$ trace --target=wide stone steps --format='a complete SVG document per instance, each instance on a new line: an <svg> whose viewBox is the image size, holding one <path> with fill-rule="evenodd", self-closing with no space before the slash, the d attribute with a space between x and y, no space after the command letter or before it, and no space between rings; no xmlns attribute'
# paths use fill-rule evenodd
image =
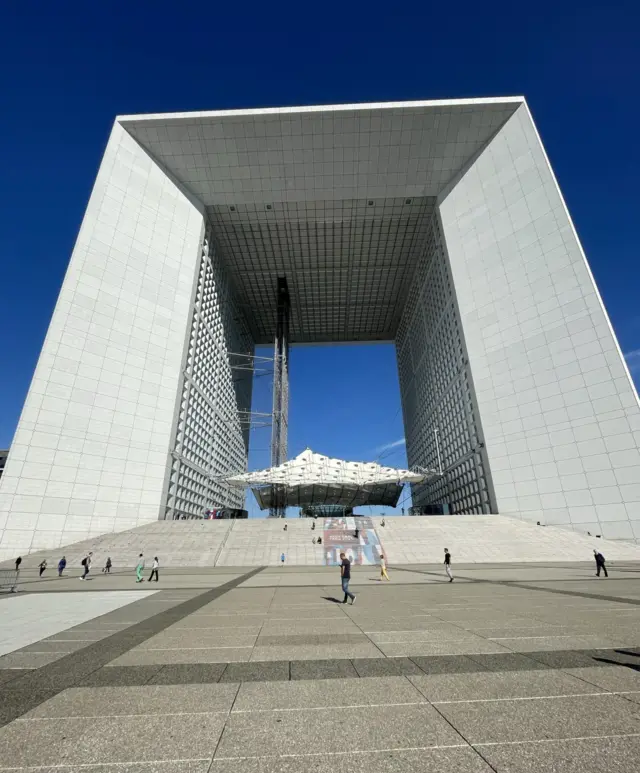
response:
<svg viewBox="0 0 640 773"><path fill-rule="evenodd" d="M338 541L330 544L329 532L324 530L325 520L317 519L315 531L310 530L312 521L291 519L284 520L250 519L246 521L160 521L123 532L106 534L53 550L35 552L23 558L23 567L35 566L45 557L52 568L64 554L69 568L79 568L82 557L93 550L93 571L102 567L108 555L116 568L134 566L141 551L149 564L157 554L163 567L242 566L277 566L284 551L287 565L313 566L333 562L342 544ZM364 563L376 560L379 547L383 550L389 564L440 563L446 546L457 563L566 562L591 560L596 547L609 560L640 560L640 546L630 543L599 539L556 527L543 527L497 515L479 516L387 517L383 528L380 517L360 521L368 525L362 537L368 541L367 551L362 549ZM312 539L323 535L323 545L314 545ZM345 532L351 537L353 521L348 521ZM2 566L12 566L12 560L3 562ZM355 540L349 548L358 549Z"/></svg>

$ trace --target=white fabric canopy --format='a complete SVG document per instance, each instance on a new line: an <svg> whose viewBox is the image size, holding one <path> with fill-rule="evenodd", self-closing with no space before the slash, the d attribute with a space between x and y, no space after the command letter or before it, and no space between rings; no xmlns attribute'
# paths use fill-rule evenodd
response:
<svg viewBox="0 0 640 773"><path fill-rule="evenodd" d="M311 485L346 486L366 486L393 483L419 483L430 477L429 473L418 473L407 470L382 466L376 462L349 462L317 454L308 449L295 458L278 466L259 471L231 476L226 479L230 484L240 486L251 486L273 484L281 484L289 487Z"/></svg>

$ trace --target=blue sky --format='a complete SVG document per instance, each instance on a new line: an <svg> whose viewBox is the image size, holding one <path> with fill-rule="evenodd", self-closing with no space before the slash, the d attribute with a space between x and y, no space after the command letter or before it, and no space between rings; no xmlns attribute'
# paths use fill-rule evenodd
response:
<svg viewBox="0 0 640 773"><path fill-rule="evenodd" d="M114 0L108 3L64 2L52 3L9 0L1 9L0 84L0 306L3 330L0 346L0 448L10 442L110 128L115 114L262 106L525 94L531 107L617 333L637 381L640 377L640 266L637 230L640 103L636 98L640 79L640 11L634 2L493 3L363 2L310 4L298 3L217 3ZM376 456L376 448L403 437L392 349L375 347L295 348L292 359L291 451L310 445L320 452L356 458ZM267 462L267 435L256 436L253 466ZM404 464L402 446L395 447L388 463Z"/></svg>

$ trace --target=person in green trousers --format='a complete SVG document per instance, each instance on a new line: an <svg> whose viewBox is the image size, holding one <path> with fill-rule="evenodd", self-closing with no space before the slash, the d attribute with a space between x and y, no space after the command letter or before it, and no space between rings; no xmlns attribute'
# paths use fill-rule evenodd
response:
<svg viewBox="0 0 640 773"><path fill-rule="evenodd" d="M142 575L145 567L145 563L144 558L142 552L139 556L136 568L136 582L143 582L144 580Z"/></svg>

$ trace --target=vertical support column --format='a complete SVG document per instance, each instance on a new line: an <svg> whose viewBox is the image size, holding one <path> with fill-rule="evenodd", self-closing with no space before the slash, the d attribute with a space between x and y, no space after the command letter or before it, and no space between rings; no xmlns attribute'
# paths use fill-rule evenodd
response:
<svg viewBox="0 0 640 773"><path fill-rule="evenodd" d="M290 299L286 277L280 277L277 283L277 317L274 356L273 405L273 416L271 450L271 467L280 466L287 458L289 378L288 362L289 352L289 335ZM284 517L286 508L285 497L285 487L281 485L274 485L272 492L272 505L270 509L270 517Z"/></svg>

